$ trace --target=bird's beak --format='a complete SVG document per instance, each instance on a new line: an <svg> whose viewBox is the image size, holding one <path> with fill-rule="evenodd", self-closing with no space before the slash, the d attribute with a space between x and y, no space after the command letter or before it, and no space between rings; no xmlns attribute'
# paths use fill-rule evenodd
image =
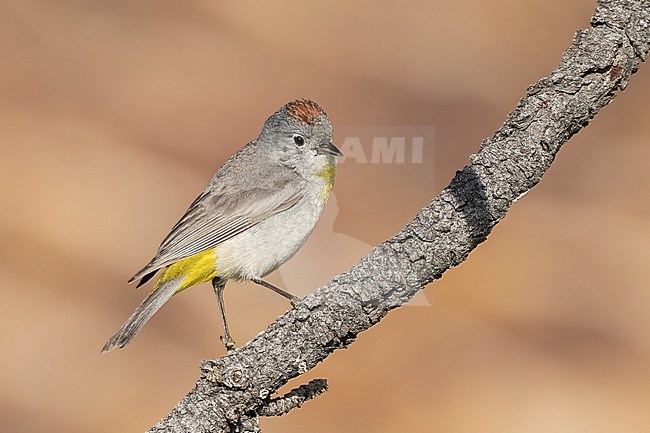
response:
<svg viewBox="0 0 650 433"><path fill-rule="evenodd" d="M319 154L328 155L332 155L337 157L341 157L345 156L342 153L333 143L329 142L328 144L322 145L317 149L317 153Z"/></svg>

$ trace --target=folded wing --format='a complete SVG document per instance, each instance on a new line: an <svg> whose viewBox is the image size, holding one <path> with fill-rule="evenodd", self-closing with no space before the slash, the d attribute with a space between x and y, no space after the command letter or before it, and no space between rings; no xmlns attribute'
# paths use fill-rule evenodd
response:
<svg viewBox="0 0 650 433"><path fill-rule="evenodd" d="M154 259L146 266L132 277L129 283L142 278L144 283L159 269L182 259L209 249L239 234L271 216L291 208L302 198L305 180L292 170L284 170L282 175L274 174L275 180L267 178L264 182L248 182L255 185L254 187L242 188L238 185L237 191L221 191L217 188L207 189L197 198L163 241Z"/></svg>

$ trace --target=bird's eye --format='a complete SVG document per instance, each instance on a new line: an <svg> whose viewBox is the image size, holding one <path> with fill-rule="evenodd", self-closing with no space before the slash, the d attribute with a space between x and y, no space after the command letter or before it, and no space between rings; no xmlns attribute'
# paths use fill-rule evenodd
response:
<svg viewBox="0 0 650 433"><path fill-rule="evenodd" d="M294 137L293 137L295 145L299 147L303 147L305 143L305 141L303 137L299 135L294 135Z"/></svg>

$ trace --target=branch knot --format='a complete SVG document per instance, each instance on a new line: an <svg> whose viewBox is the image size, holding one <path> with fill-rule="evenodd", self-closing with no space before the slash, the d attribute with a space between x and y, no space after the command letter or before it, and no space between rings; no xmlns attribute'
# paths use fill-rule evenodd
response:
<svg viewBox="0 0 650 433"><path fill-rule="evenodd" d="M249 384L249 377L250 375L247 369L239 365L227 366L220 360L204 360L201 365L201 372L203 377L210 382L215 383L219 383L231 389L245 389Z"/></svg>

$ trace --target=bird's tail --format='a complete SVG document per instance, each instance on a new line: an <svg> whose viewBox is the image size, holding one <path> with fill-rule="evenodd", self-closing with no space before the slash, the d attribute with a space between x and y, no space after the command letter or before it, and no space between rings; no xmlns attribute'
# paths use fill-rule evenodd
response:
<svg viewBox="0 0 650 433"><path fill-rule="evenodd" d="M135 336L152 316L174 295L181 286L182 278L176 278L162 283L153 291L147 297L128 319L107 342L102 349L102 353L108 352L117 347L122 348L129 344Z"/></svg>

